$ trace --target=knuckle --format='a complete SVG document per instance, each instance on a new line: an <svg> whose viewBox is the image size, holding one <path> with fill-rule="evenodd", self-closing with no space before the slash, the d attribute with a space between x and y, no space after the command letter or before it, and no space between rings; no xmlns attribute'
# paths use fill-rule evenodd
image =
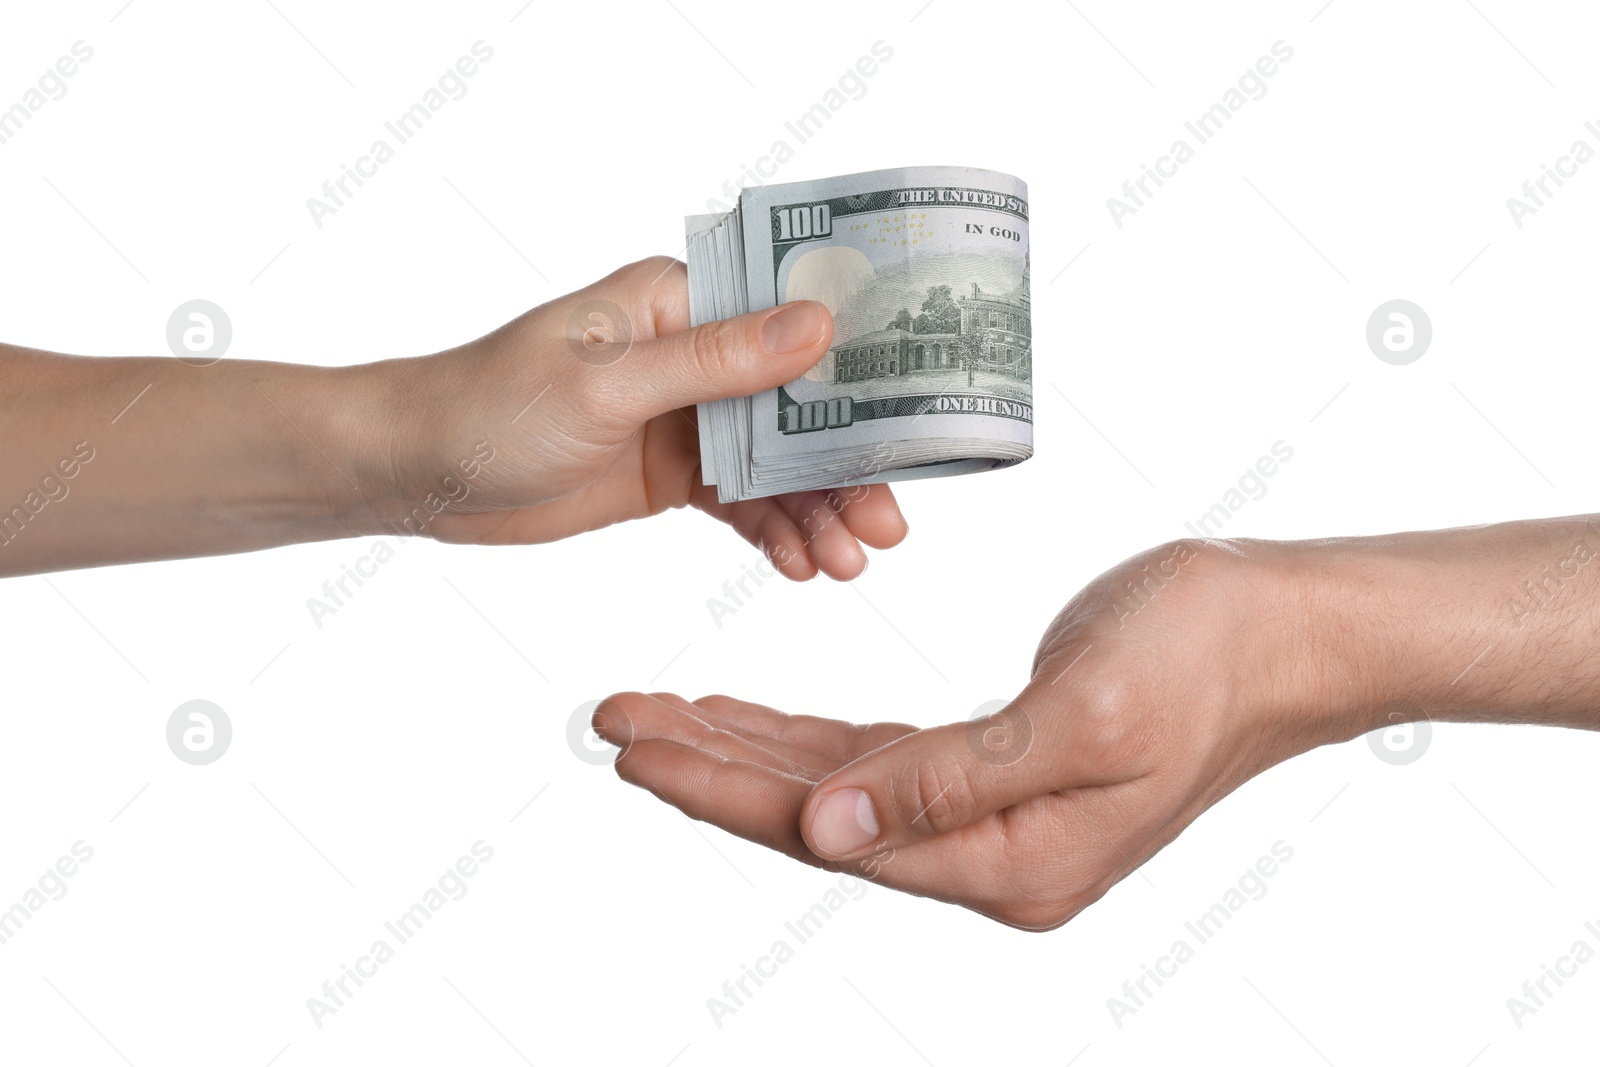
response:
<svg viewBox="0 0 1600 1067"><path fill-rule="evenodd" d="M915 732L916 727L895 723L851 723L848 729L848 751L853 754L866 753L910 733Z"/></svg>
<svg viewBox="0 0 1600 1067"><path fill-rule="evenodd" d="M737 366L744 339L742 330L739 325L728 321L717 321L702 325L693 332L691 341L693 362L698 375L707 380L722 380L732 368Z"/></svg>
<svg viewBox="0 0 1600 1067"><path fill-rule="evenodd" d="M1208 542L1204 539L1190 537L1171 540L1145 553L1144 562L1159 568L1175 570L1181 567L1185 567L1205 556L1217 554L1215 550L1224 546L1227 542L1217 541ZM1212 551L1208 552L1208 546Z"/></svg>
<svg viewBox="0 0 1600 1067"><path fill-rule="evenodd" d="M1153 553L1157 558L1183 561L1201 554L1207 546L1214 547L1224 546L1229 543L1224 539L1209 539L1191 536L1172 539L1154 549Z"/></svg>
<svg viewBox="0 0 1600 1067"><path fill-rule="evenodd" d="M726 733L715 726L702 720L684 716L681 726L684 738L684 742L697 749L706 750L716 746L721 740L727 737Z"/></svg>
<svg viewBox="0 0 1600 1067"><path fill-rule="evenodd" d="M1116 771L1127 762L1138 742L1140 732L1139 697L1129 681L1101 679L1080 693L1074 704L1073 740L1072 747L1087 766L1108 772Z"/></svg>
<svg viewBox="0 0 1600 1067"><path fill-rule="evenodd" d="M918 836L936 836L965 826L974 819L976 802L969 776L959 764L923 759L914 764L890 794L895 797L899 820L910 832Z"/></svg>
<svg viewBox="0 0 1600 1067"><path fill-rule="evenodd" d="M640 260L634 266L644 272L648 272L652 278L669 269L686 269L685 264L680 260L674 257L662 254L658 254Z"/></svg>
<svg viewBox="0 0 1600 1067"><path fill-rule="evenodd" d="M1144 553L1129 563L1138 571L1131 577L1136 585L1147 586L1153 582L1157 587L1175 584L1174 588L1188 591L1176 599L1192 601L1205 589L1236 584L1242 579L1248 579L1256 566L1258 555L1253 542L1237 538L1211 538L1187 537L1170 541Z"/></svg>
<svg viewBox="0 0 1600 1067"><path fill-rule="evenodd" d="M673 257L664 255L655 255L638 260L619 269L614 276L626 286L647 285L667 271L685 267L683 263Z"/></svg>

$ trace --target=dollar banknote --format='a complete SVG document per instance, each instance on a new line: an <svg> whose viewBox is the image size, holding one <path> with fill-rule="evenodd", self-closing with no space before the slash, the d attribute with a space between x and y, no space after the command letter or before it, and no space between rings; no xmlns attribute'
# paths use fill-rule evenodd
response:
<svg viewBox="0 0 1600 1067"><path fill-rule="evenodd" d="M1028 203L1025 183L1004 173L961 167L915 167L748 188L729 213L689 216L686 221L691 320L697 324L799 300L819 301L833 314L834 332L827 354L801 378L765 393L698 405L702 477L724 503L791 492L996 469L1020 462L1032 454L1032 357Z"/></svg>

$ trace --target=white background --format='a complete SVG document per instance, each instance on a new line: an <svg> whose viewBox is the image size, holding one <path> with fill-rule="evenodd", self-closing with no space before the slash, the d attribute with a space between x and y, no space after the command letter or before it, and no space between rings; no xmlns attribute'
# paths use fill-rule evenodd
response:
<svg viewBox="0 0 1600 1067"><path fill-rule="evenodd" d="M95 55L0 152L0 337L17 344L100 355L162 354L171 309L199 296L231 314L234 356L334 365L435 350L465 341L640 256L679 250L682 221L762 155L880 39L894 55L776 175L786 181L905 164L962 163L1016 173L1031 186L1037 457L1010 471L903 487L912 535L853 584L768 585L718 628L705 602L757 554L698 514L678 513L552 546L484 551L410 543L319 629L305 603L371 542L322 543L236 557L73 572L4 582L5 712L0 907L10 906L79 839L95 854L0 952L0 1061L171 1064L814 1062L847 1054L892 1063L1122 1064L1168 1062L1493 1064L1589 1061L1600 963L1591 964L1518 1029L1505 1002L1599 920L1593 735L1441 725L1419 761L1391 767L1361 740L1293 760L1246 785L1065 929L1027 936L958 909L869 887L719 1029L705 1004L838 880L696 823L575 755L565 736L575 706L621 688L730 693L800 712L937 724L1019 689L1045 622L1084 581L1137 550L1180 534L1279 439L1295 454L1223 532L1288 538L1436 527L1593 509L1594 257L1600 162L1589 164L1519 229L1504 202L1600 118L1594 15L1580 6L1458 2L1035 7L899 3L382 4L98 2L7 7L0 31L0 106L10 106L78 39ZM339 212L314 226L305 204L481 38L494 59ZM495 854L428 926L319 1029L305 1005L480 838ZM1120 1028L1106 1004L1280 839L1294 855L1227 927ZM1266 87L1119 229L1105 204L1280 39L1295 50ZM1380 363L1363 340L1371 310L1393 297L1417 301L1433 319L1433 346L1409 367ZM192 768L166 748L167 716L196 697L224 707L235 737L220 762Z"/></svg>

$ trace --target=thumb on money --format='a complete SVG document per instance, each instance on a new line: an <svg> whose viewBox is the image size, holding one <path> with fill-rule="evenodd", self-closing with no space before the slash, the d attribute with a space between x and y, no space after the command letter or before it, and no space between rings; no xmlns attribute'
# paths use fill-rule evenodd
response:
<svg viewBox="0 0 1600 1067"><path fill-rule="evenodd" d="M721 321L715 321L643 342L633 350L628 386L642 415L653 416L702 402L754 394L798 379L825 355L832 338L833 320L824 305L814 301L799 301Z"/></svg>

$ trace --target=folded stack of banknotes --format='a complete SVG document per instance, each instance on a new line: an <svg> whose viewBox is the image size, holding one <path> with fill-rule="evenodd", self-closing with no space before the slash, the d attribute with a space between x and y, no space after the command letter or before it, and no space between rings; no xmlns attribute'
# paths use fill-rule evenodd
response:
<svg viewBox="0 0 1600 1067"><path fill-rule="evenodd" d="M818 300L833 314L834 330L828 353L801 378L762 394L698 405L699 444L704 479L724 503L784 493L994 469L1018 463L1032 455L1032 397L1028 203L1025 183L1007 174L961 167L925 167L888 170L744 189L734 211L686 219L691 322L699 324L799 300Z"/></svg>

